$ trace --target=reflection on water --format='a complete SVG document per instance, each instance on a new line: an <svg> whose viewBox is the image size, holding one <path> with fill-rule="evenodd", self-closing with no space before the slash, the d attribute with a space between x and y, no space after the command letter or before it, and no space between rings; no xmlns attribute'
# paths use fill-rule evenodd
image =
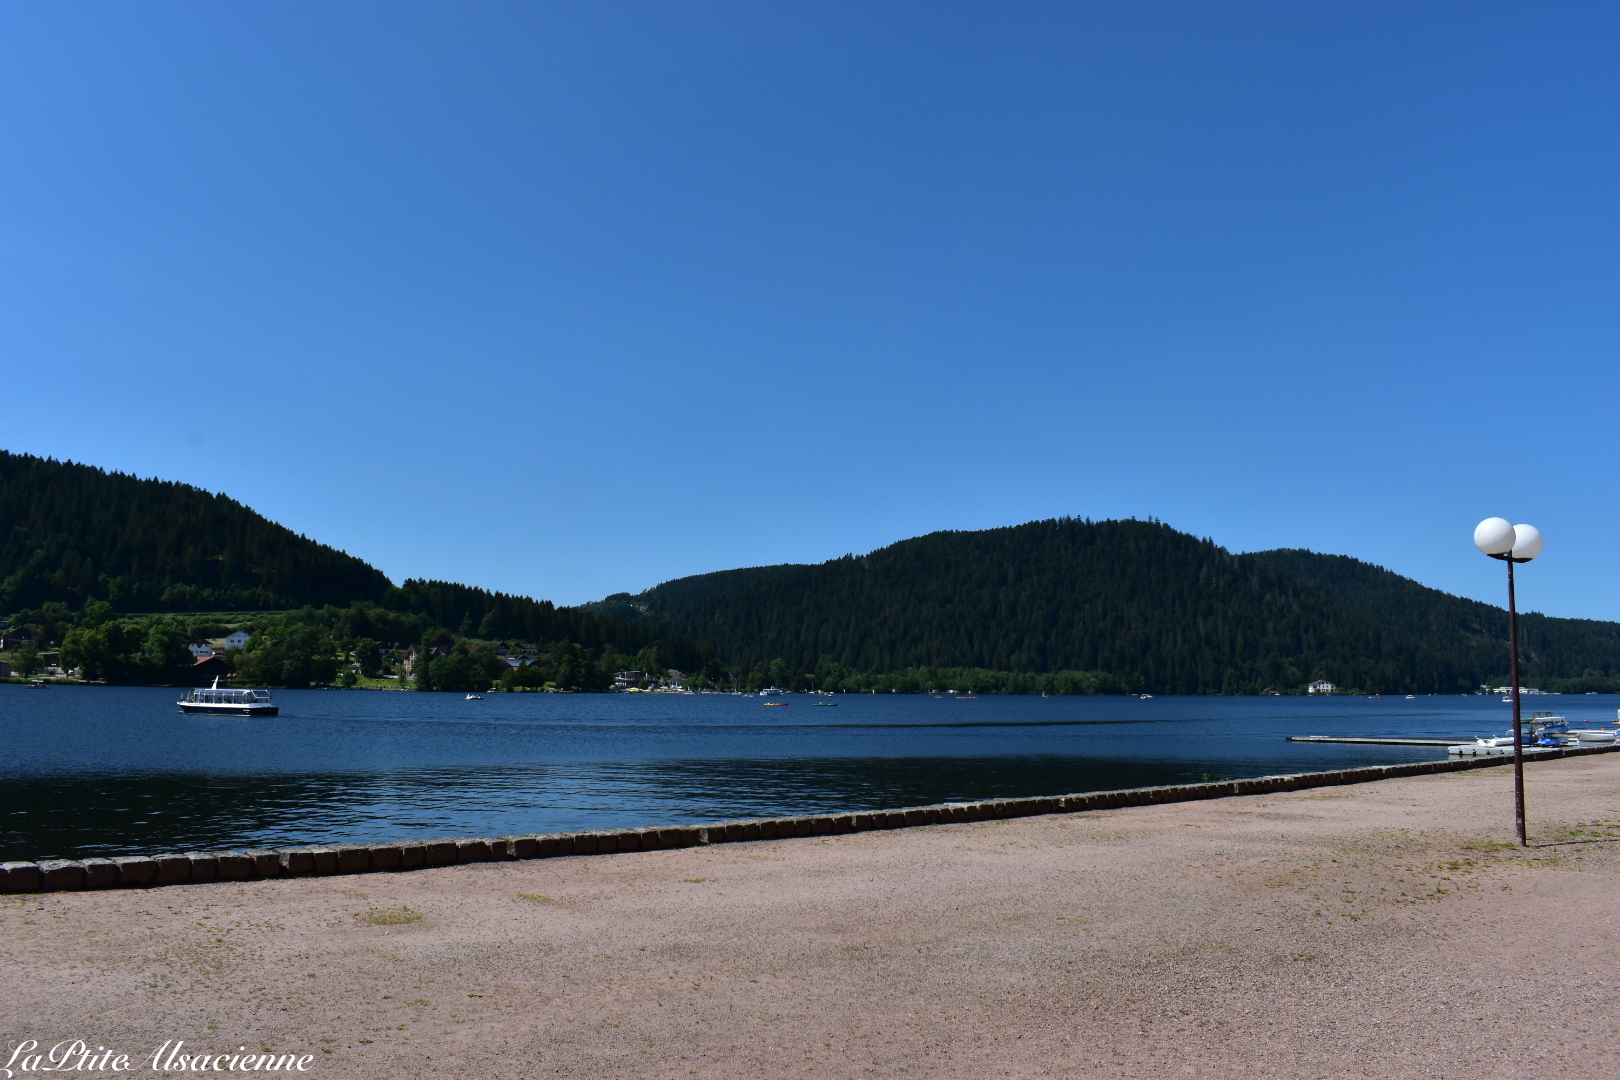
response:
<svg viewBox="0 0 1620 1080"><path fill-rule="evenodd" d="M974 760L936 758L737 760L490 766L361 774L240 776L142 775L116 780L71 777L12 781L0 798L0 848L10 857L82 857L98 854L359 841L448 834L490 836L502 834L914 805L943 801L1079 791L1198 780L1193 766L1136 761L1011 757Z"/></svg>
<svg viewBox="0 0 1620 1080"><path fill-rule="evenodd" d="M839 709L761 709L757 699L714 696L645 698L619 695L495 695L481 703L435 694L312 692L278 694L284 716L271 721L179 716L170 691L141 688L56 688L41 692L0 685L0 855L7 859L380 840L435 835L491 835L913 805L943 801L1062 793L1434 758L1435 748L1304 745L1284 742L1283 734L1472 735L1499 726L1502 709L1479 697L1396 701L1208 698L989 698L963 702L927 697L839 698Z"/></svg>

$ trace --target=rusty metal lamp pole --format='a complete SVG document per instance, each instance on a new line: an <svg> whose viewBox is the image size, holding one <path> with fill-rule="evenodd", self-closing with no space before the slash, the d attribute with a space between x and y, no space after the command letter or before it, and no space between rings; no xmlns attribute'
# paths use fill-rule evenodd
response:
<svg viewBox="0 0 1620 1080"><path fill-rule="evenodd" d="M1544 539L1538 530L1528 525L1512 525L1506 519L1495 517L1481 521L1474 533L1474 542L1481 552L1507 563L1514 749L1514 783L1516 832L1520 846L1527 846L1524 800L1523 765L1523 741L1521 721L1521 696L1513 564L1529 562L1541 553Z"/></svg>

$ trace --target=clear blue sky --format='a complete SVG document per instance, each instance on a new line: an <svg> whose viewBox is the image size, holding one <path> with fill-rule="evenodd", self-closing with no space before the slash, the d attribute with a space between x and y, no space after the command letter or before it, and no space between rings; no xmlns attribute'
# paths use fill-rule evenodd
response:
<svg viewBox="0 0 1620 1080"><path fill-rule="evenodd" d="M1056 515L1155 517L1239 551L1289 545L1353 554L1448 590L1501 603L1501 567L1472 551L1471 527L1490 514L1539 525L1547 552L1521 579L1524 605L1557 614L1620 619L1617 213L1620 10L1611 4L863 3L0 4L0 446L220 489L290 526L404 576L434 576L574 603L708 569L833 557L937 529L989 527Z"/></svg>

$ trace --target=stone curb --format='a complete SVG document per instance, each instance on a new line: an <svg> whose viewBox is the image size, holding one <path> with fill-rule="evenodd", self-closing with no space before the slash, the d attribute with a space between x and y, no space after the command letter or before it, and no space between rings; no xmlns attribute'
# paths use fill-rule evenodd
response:
<svg viewBox="0 0 1620 1080"><path fill-rule="evenodd" d="M1385 779L1500 767L1513 763L1509 756L1447 758L1442 760L1237 780L861 812L630 829L483 838L447 838L364 845L319 846L289 849L183 853L74 860L0 862L0 893L26 893L397 871L468 863L621 853L717 844L844 834L858 832L1162 804L1371 782ZM1538 761L1620 751L1620 745L1539 750L1526 754L1527 760Z"/></svg>

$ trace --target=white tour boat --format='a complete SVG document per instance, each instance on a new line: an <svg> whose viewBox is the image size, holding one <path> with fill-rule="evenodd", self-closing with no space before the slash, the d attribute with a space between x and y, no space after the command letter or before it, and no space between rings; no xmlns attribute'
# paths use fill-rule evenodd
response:
<svg viewBox="0 0 1620 1080"><path fill-rule="evenodd" d="M192 690L177 703L182 712L189 713L244 716L278 716L278 707L271 703L270 693L264 690L222 689L218 687L218 676L210 688Z"/></svg>

